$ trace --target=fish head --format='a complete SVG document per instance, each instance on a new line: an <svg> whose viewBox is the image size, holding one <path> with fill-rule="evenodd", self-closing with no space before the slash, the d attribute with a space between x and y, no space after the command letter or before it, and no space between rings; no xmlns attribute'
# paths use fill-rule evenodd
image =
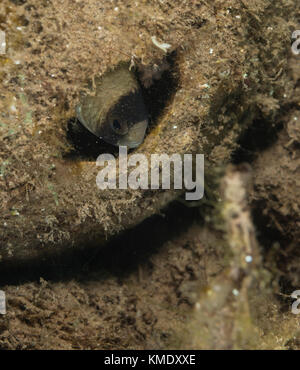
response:
<svg viewBox="0 0 300 370"><path fill-rule="evenodd" d="M126 146L129 148L136 148L143 142L148 124L148 113L143 101L140 91L131 93L127 96L123 96L107 115L106 119L103 124L100 135L104 141L117 146Z"/></svg>
<svg viewBox="0 0 300 370"><path fill-rule="evenodd" d="M110 144L117 146L126 146L129 148L136 148L143 142L148 124L149 119L149 115L143 99L141 89L134 75L123 66L106 74L96 84L96 89L93 95L88 95L84 97L76 108L76 115L82 125L99 138Z"/></svg>

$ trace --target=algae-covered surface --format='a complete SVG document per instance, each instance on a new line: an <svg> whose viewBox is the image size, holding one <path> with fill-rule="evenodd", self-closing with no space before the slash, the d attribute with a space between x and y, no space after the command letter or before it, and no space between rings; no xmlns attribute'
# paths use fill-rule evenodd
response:
<svg viewBox="0 0 300 370"><path fill-rule="evenodd" d="M300 289L299 219L300 59L291 52L292 33L299 28L300 6L298 1L238 0L188 1L166 0L140 1L2 0L0 6L0 30L5 33L6 47L0 58L0 287L6 294L6 314L0 316L0 349L300 349L299 316L292 312L291 292ZM101 190L96 187L97 167L95 161L99 153L117 153L117 149L83 133L74 132L75 109L80 99L102 75L118 67L122 63L131 69L139 82L150 117L150 123L143 144L128 154L141 153L148 157L154 153L200 153L205 155L205 195L199 203L183 201L182 191L129 189Z"/></svg>

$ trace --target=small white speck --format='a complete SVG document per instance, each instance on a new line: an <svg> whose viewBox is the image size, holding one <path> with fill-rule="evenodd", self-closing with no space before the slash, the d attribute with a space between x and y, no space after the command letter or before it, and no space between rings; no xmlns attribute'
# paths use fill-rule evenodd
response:
<svg viewBox="0 0 300 370"><path fill-rule="evenodd" d="M245 261L248 263L250 263L254 260L253 259L251 255L249 255L245 257Z"/></svg>
<svg viewBox="0 0 300 370"><path fill-rule="evenodd" d="M212 54L213 54L213 48L210 48L209 53Z"/></svg>
<svg viewBox="0 0 300 370"><path fill-rule="evenodd" d="M171 45L167 43L161 43L157 40L155 36L152 36L151 39L154 45L161 49L162 50L166 53L167 53L168 49L171 48Z"/></svg>
<svg viewBox="0 0 300 370"><path fill-rule="evenodd" d="M38 134L41 134L42 133L41 129L39 132L38 130Z"/></svg>
<svg viewBox="0 0 300 370"><path fill-rule="evenodd" d="M21 28L23 27L19 26L15 28L20 31L23 29Z"/></svg>
<svg viewBox="0 0 300 370"><path fill-rule="evenodd" d="M100 26L98 26L98 30L102 30L102 27Z"/></svg>
<svg viewBox="0 0 300 370"><path fill-rule="evenodd" d="M173 129L177 129L177 125L175 125L174 124Z"/></svg>
<svg viewBox="0 0 300 370"><path fill-rule="evenodd" d="M202 85L199 85L200 88L209 88L210 86L210 85L206 83Z"/></svg>
<svg viewBox="0 0 300 370"><path fill-rule="evenodd" d="M232 291L233 295L238 296L239 295L239 291L237 289L233 289Z"/></svg>
<svg viewBox="0 0 300 370"><path fill-rule="evenodd" d="M284 94L283 97L286 98L287 98L287 94Z"/></svg>
<svg viewBox="0 0 300 370"><path fill-rule="evenodd" d="M55 74L51 74L51 77L55 77Z"/></svg>
<svg viewBox="0 0 300 370"><path fill-rule="evenodd" d="M18 60L17 59L14 63L17 65L19 65L21 62Z"/></svg>
<svg viewBox="0 0 300 370"><path fill-rule="evenodd" d="M221 286L220 285L216 285L213 287L214 291L218 292L221 291Z"/></svg>
<svg viewBox="0 0 300 370"><path fill-rule="evenodd" d="M296 116L293 118L295 122L296 120L297 122L298 118Z"/></svg>
<svg viewBox="0 0 300 370"><path fill-rule="evenodd" d="M241 19L241 16L240 15L236 15L237 20L238 19Z"/></svg>
<svg viewBox="0 0 300 370"><path fill-rule="evenodd" d="M5 228L7 225L7 223L5 221L4 224Z"/></svg>
<svg viewBox="0 0 300 370"><path fill-rule="evenodd" d="M114 11L118 12L119 8L117 6L116 8L115 6Z"/></svg>
<svg viewBox="0 0 300 370"><path fill-rule="evenodd" d="M16 112L17 110L15 105L12 105L11 104L10 109L12 112Z"/></svg>

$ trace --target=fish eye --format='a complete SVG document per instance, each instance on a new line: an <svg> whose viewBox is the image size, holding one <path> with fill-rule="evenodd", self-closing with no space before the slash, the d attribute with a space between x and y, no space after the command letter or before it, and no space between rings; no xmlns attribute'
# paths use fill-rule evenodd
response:
<svg viewBox="0 0 300 370"><path fill-rule="evenodd" d="M113 119L111 122L112 129L118 134L123 135L127 134L128 130L128 126L127 123L117 119Z"/></svg>
<svg viewBox="0 0 300 370"><path fill-rule="evenodd" d="M118 131L121 130L121 125L119 121L115 119L113 122L113 128Z"/></svg>

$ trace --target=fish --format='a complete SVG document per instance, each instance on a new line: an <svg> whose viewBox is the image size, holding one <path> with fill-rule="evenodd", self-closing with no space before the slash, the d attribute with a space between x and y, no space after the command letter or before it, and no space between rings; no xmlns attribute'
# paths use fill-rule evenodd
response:
<svg viewBox="0 0 300 370"><path fill-rule="evenodd" d="M136 148L143 142L149 122L149 114L145 104L141 88L135 74L130 70L126 64L122 64L115 68L105 73L102 77L94 79L91 94L84 95L75 109L77 118L82 125L97 137L114 146L126 146L129 148Z"/></svg>

